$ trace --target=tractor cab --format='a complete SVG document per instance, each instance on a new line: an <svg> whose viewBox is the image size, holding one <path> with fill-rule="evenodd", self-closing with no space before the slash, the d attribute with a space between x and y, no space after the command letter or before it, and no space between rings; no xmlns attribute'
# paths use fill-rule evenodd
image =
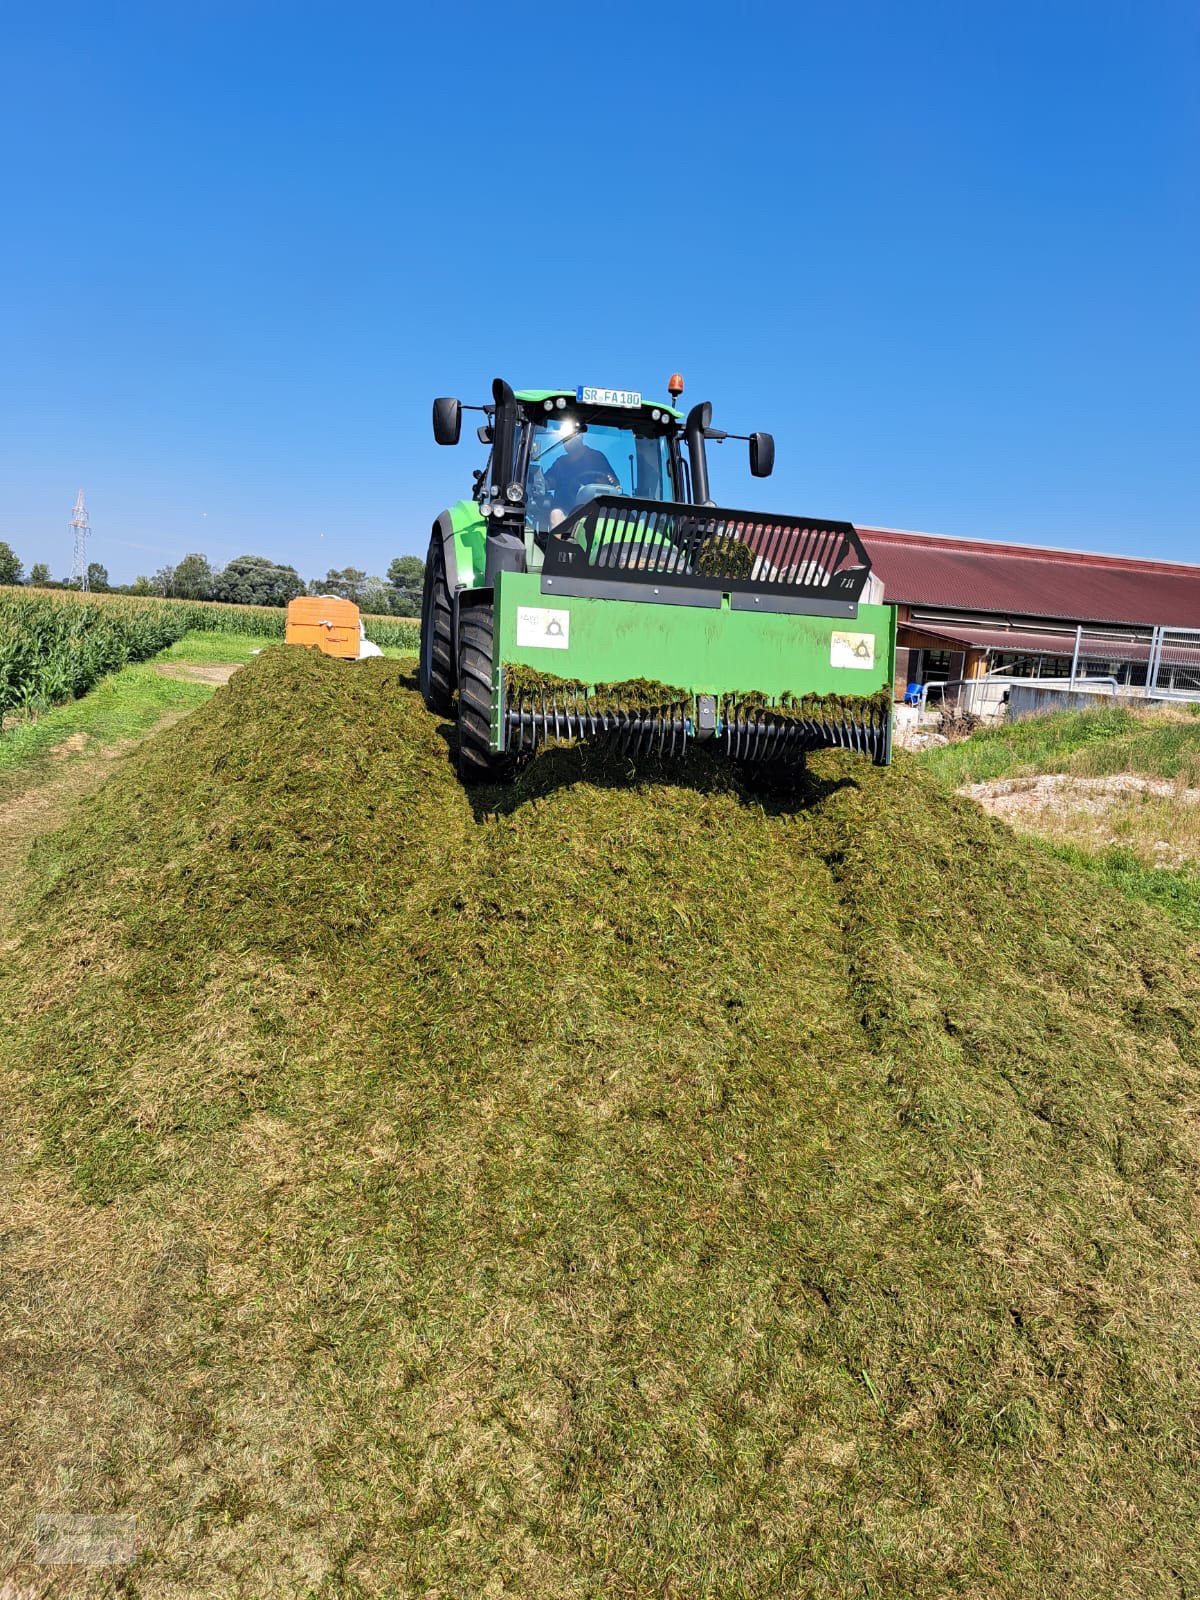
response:
<svg viewBox="0 0 1200 1600"><path fill-rule="evenodd" d="M524 487L525 527L543 549L549 533L590 500L602 495L618 495L669 502L682 500L685 472L673 416L665 408L649 407L621 412L599 407L546 408L554 402L547 399L521 421L514 477Z"/></svg>
<svg viewBox="0 0 1200 1600"><path fill-rule="evenodd" d="M662 503L709 504L707 444L735 437L749 442L751 474L765 478L774 468L774 442L771 434L733 435L711 428L712 405L699 404L686 416L672 405L645 399L639 392L578 386L575 390L515 390L497 379L492 405L470 408L451 398L434 402L434 433L439 444L458 443L463 409L477 409L486 415L477 437L491 448L485 466L475 472L473 498L495 534L500 517L511 535L520 519L525 545L524 570L539 571L548 539L561 525L595 498L616 496ZM683 379L673 374L668 387L673 400L682 393Z"/></svg>

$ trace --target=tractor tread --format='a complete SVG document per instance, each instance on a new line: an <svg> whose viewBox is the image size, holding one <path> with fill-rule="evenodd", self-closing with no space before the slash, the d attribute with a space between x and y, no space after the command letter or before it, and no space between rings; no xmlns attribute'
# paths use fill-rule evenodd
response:
<svg viewBox="0 0 1200 1600"><path fill-rule="evenodd" d="M435 531L431 538L427 559L421 625L420 691L427 709L436 715L447 716L452 715L455 680L453 649L452 606L446 577L444 553L440 535Z"/></svg>
<svg viewBox="0 0 1200 1600"><path fill-rule="evenodd" d="M490 602L465 606L460 614L458 689L459 776L466 783L504 783L510 781L515 771L515 761L508 754L496 754L490 749L491 731L494 612Z"/></svg>

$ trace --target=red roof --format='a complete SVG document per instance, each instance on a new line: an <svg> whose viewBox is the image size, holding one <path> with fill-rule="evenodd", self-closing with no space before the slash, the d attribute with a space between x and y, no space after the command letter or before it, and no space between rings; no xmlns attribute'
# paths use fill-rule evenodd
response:
<svg viewBox="0 0 1200 1600"><path fill-rule="evenodd" d="M958 612L985 612L1011 616L1045 616L1074 622L1155 625L1200 628L1200 566L1024 546L987 541L859 527L858 532L883 583L886 601Z"/></svg>

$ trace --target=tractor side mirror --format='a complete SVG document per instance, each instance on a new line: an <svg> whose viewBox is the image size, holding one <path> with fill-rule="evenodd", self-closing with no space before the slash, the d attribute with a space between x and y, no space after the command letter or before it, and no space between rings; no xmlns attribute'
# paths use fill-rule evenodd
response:
<svg viewBox="0 0 1200 1600"><path fill-rule="evenodd" d="M768 477L772 474L775 458L775 446L773 435L767 432L755 432L749 436L749 458L751 474L756 477Z"/></svg>
<svg viewBox="0 0 1200 1600"><path fill-rule="evenodd" d="M438 445L449 446L458 444L461 432L462 404L457 398L438 398L433 401L433 429L435 440Z"/></svg>

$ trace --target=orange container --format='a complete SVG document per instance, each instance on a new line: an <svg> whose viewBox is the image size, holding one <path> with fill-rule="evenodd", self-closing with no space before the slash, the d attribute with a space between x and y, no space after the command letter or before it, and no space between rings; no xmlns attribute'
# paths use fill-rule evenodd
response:
<svg viewBox="0 0 1200 1600"><path fill-rule="evenodd" d="M360 643L360 608L351 601L335 597L300 597L290 601L287 608L285 643L317 647L326 654L345 659L358 659Z"/></svg>

